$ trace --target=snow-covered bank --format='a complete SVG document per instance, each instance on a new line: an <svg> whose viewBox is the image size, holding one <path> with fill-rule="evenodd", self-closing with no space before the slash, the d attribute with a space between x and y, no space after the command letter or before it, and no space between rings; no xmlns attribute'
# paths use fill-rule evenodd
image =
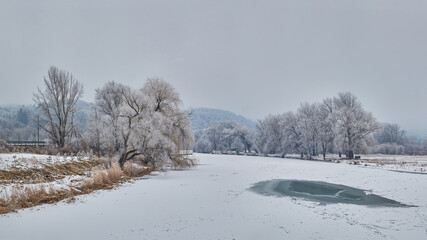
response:
<svg viewBox="0 0 427 240"><path fill-rule="evenodd" d="M400 173L372 168L343 164L272 158L197 154L200 164L192 170L160 173L113 191L101 191L96 194L79 197L80 201L70 205L63 203L24 210L0 217L0 239L169 239L427 239L427 175ZM406 204L419 206L411 208L368 207L359 205L337 204L324 205L295 198L263 196L247 190L255 183L273 179L293 179L319 181L345 185L371 191L375 194Z"/></svg>
<svg viewBox="0 0 427 240"><path fill-rule="evenodd" d="M87 160L90 158L87 156L68 156L66 157L62 156L42 155L37 154L17 153L0 153L0 170L10 170L11 168L20 169L38 168L42 168L46 165L52 165L62 163L68 163L74 161Z"/></svg>

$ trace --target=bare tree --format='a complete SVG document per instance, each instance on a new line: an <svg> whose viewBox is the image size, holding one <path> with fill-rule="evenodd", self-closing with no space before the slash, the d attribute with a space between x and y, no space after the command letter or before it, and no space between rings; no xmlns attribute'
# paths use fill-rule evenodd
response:
<svg viewBox="0 0 427 240"><path fill-rule="evenodd" d="M40 108L43 114L42 119L45 124L40 125L47 132L50 139L57 147L62 148L66 145L66 140L75 128L72 123L74 114L77 111L76 106L77 101L83 96L83 85L70 73L53 66L48 70L48 77L44 79L45 89L43 92L39 87L37 93L34 94L33 100Z"/></svg>

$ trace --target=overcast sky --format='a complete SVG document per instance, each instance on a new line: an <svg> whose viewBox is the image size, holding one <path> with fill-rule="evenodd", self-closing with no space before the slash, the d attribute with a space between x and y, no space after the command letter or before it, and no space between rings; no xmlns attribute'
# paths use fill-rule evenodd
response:
<svg viewBox="0 0 427 240"><path fill-rule="evenodd" d="M93 101L95 89L112 80L136 87L142 87L147 78L158 76L175 86L181 95L185 108L208 107L229 110L253 119L259 119L270 113L280 113L296 109L301 102L312 102L335 96L339 92L350 91L357 95L366 109L372 112L379 121L397 123L409 130L419 129L427 132L427 0L400 1L388 0L379 1L371 0L331 0L257 1L239 0L191 1L161 0L139 1L73 0L29 1L2 0L0 7L0 104L32 104L32 93L41 85L49 67L53 65L71 72L85 85L85 101Z"/></svg>

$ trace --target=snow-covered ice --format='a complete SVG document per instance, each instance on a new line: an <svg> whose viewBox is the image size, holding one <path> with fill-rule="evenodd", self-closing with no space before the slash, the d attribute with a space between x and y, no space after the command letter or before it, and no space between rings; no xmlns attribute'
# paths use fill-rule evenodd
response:
<svg viewBox="0 0 427 240"><path fill-rule="evenodd" d="M12 240L19 239L200 239L427 239L427 175L396 172L345 164L273 158L220 155L208 155L196 154L200 164L193 169L184 171L172 171L151 176L111 191L100 191L94 194L79 197L77 202L73 204L60 203L55 205L45 205L1 216L0 221L0 239ZM263 196L248 190L253 184L274 179L289 179L319 181L344 185L369 191L373 193L414 207L399 208L395 207L369 207L342 203L323 205L318 203L290 197Z"/></svg>

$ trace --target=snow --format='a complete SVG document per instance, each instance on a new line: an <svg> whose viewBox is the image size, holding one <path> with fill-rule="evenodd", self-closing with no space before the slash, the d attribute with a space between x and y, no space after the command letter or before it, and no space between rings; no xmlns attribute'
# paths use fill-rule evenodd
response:
<svg viewBox="0 0 427 240"><path fill-rule="evenodd" d="M27 187L39 189L39 188L44 187L47 191L51 188L58 190L68 190L73 187L77 185L85 179L86 179L86 176L72 175L68 175L64 177L65 178L54 180L56 181L39 183L29 184L14 183L0 184L0 197L3 197L10 196L14 188L15 189L24 189Z"/></svg>
<svg viewBox="0 0 427 240"><path fill-rule="evenodd" d="M88 160L88 157L68 156L69 157L60 156L42 155L36 154L14 153L6 154L2 153L0 156L0 170L9 170L12 168L26 169L29 168L43 168L43 164L52 164L65 163L74 161L79 160Z"/></svg>
<svg viewBox="0 0 427 240"><path fill-rule="evenodd" d="M362 165L366 167L370 167L384 169L386 170L417 173L427 174L427 156L398 155L371 154L367 154L361 155L361 159L357 159L347 160L345 158L341 158L336 154L327 154L327 160L330 161L338 162L349 164L354 164L356 161L358 165ZM298 158L301 156L298 154L287 154L285 158ZM323 161L323 157L321 155L313 157L313 160ZM269 157L280 157L274 154Z"/></svg>
<svg viewBox="0 0 427 240"><path fill-rule="evenodd" d="M17 169L21 170L30 169L40 169L46 167L47 164L53 166L57 164L62 164L71 162L76 161L84 161L89 160L89 156L63 156L41 155L37 154L15 153L9 154L0 154L0 170L6 170ZM43 186L46 189L54 188L55 189L69 189L74 186L79 184L83 179L87 178L87 176L67 175L60 179L56 179L50 182L32 183L30 184L16 181L14 182L6 181L2 183L0 180L0 197L10 196L13 189L23 189L26 187L34 187L38 188Z"/></svg>
<svg viewBox="0 0 427 240"><path fill-rule="evenodd" d="M112 191L100 191L94 194L79 197L75 204L60 203L55 205L47 205L0 216L0 239L155 239L427 239L427 175L386 171L380 168L370 168L362 166L290 159L220 155L210 155L194 154L199 160L199 165L194 169L183 171L172 171L150 176ZM260 195L248 190L253 184L273 179L290 179L320 181L349 186L370 191L375 194L409 205L418 206L407 208L381 207L370 207L340 203L324 205L296 198L266 196Z"/></svg>

